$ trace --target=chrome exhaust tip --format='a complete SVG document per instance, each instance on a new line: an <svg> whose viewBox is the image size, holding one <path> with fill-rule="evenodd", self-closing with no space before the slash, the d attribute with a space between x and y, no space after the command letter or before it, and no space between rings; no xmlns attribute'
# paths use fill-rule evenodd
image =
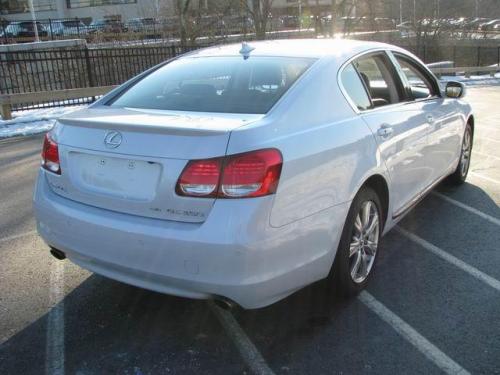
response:
<svg viewBox="0 0 500 375"><path fill-rule="evenodd" d="M228 299L220 297L218 297L214 299L214 304L220 308L224 310L232 310L236 305L236 303Z"/></svg>

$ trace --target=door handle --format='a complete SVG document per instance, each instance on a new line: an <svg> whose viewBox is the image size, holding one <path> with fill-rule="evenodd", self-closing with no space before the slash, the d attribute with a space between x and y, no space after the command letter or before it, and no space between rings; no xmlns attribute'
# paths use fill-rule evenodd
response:
<svg viewBox="0 0 500 375"><path fill-rule="evenodd" d="M429 114L429 115L426 116L427 122L432 125L435 123L434 117L433 116Z"/></svg>
<svg viewBox="0 0 500 375"><path fill-rule="evenodd" d="M393 129L390 125L384 124L382 125L381 125L377 132L378 135L383 138L386 138L393 134Z"/></svg>

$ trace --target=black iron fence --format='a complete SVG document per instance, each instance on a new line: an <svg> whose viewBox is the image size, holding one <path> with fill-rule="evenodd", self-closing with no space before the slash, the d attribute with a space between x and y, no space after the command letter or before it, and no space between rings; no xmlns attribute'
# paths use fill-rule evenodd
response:
<svg viewBox="0 0 500 375"><path fill-rule="evenodd" d="M4 52L0 54L0 94L9 94L27 92L47 91L77 88L116 85L159 63L199 47L168 45L151 46L92 49L86 48L78 48L38 51Z"/></svg>

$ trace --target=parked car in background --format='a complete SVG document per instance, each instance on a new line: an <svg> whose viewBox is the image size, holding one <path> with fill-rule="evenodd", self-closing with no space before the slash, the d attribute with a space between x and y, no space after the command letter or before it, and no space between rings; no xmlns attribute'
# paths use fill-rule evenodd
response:
<svg viewBox="0 0 500 375"><path fill-rule="evenodd" d="M72 36L85 35L87 32L87 26L80 20L56 20L50 22L49 25L48 31L52 33L52 35L57 36Z"/></svg>
<svg viewBox="0 0 500 375"><path fill-rule="evenodd" d="M376 29L376 31L386 31L395 30L396 28L396 22L391 18L376 18L375 17L374 22Z"/></svg>
<svg viewBox="0 0 500 375"><path fill-rule="evenodd" d="M94 21L89 25L88 30L89 34L102 33L111 34L118 33L122 33L127 31L127 29L121 21L113 19L103 19Z"/></svg>
<svg viewBox="0 0 500 375"><path fill-rule="evenodd" d="M59 260L66 258L96 273L143 288L184 297L233 301L246 308L259 308L275 302L322 278L347 296L354 296L366 287L375 269L381 238L443 179L460 186L467 178L472 148L474 120L470 106L462 100L466 87L458 82L441 83L419 59L402 48L381 43L328 39L270 41L225 45L198 50L164 63L128 81L88 107L60 118L45 138L34 196L37 230Z"/></svg>
<svg viewBox="0 0 500 375"><path fill-rule="evenodd" d="M292 15L285 15L287 16L282 16L280 17L283 28L290 29L296 29L300 27L300 19L298 16Z"/></svg>
<svg viewBox="0 0 500 375"><path fill-rule="evenodd" d="M484 23L486 23L490 21L490 19L484 18L474 18L465 22L464 28L469 31L476 31L478 30L480 25Z"/></svg>
<svg viewBox="0 0 500 375"><path fill-rule="evenodd" d="M153 18L132 18L125 22L124 26L126 27L128 31L134 32L138 32L153 33L157 31L158 27L158 21Z"/></svg>
<svg viewBox="0 0 500 375"><path fill-rule="evenodd" d="M31 21L14 21L4 28L4 36L8 38L20 38L35 39L35 22ZM48 34L43 24L37 21L36 26L39 37L46 37Z"/></svg>
<svg viewBox="0 0 500 375"><path fill-rule="evenodd" d="M224 18L225 26L228 34L245 34L249 33L254 32L254 23L252 18L248 16L228 16Z"/></svg>
<svg viewBox="0 0 500 375"><path fill-rule="evenodd" d="M500 19L494 19L487 22L483 23L479 25L479 30L482 32L486 32L493 31L496 25L500 24Z"/></svg>

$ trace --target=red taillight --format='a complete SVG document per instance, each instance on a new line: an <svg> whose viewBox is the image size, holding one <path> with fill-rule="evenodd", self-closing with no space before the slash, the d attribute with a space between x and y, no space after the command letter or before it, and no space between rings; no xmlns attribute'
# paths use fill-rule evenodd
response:
<svg viewBox="0 0 500 375"><path fill-rule="evenodd" d="M42 167L52 172L57 174L61 174L60 164L59 160L58 145L50 136L48 132L45 136L41 157L42 157Z"/></svg>
<svg viewBox="0 0 500 375"><path fill-rule="evenodd" d="M191 196L212 197L216 197L222 162L221 157L216 159L198 160L190 161L187 165L180 177L177 184L176 190L179 195Z"/></svg>
<svg viewBox="0 0 500 375"><path fill-rule="evenodd" d="M277 149L265 149L236 155L230 155L223 158L190 161L179 178L176 189L177 193L184 196L234 198L257 197L272 194L276 192L282 165L282 155Z"/></svg>

